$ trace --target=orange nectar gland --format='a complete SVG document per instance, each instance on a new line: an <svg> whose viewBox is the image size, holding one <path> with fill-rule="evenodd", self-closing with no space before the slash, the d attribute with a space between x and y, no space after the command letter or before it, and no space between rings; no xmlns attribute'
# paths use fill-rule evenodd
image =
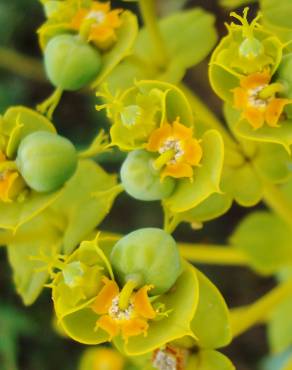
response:
<svg viewBox="0 0 292 370"><path fill-rule="evenodd" d="M166 347L154 351L152 358L152 364L153 368L160 370L184 370L185 368L188 354L187 350L177 348L173 346L166 345Z"/></svg>
<svg viewBox="0 0 292 370"><path fill-rule="evenodd" d="M193 138L192 128L187 127L180 123L178 118L171 124L167 123L163 124L160 128L154 130L150 136L146 149L151 152L157 152L161 155L154 161L154 167L159 170L162 169L161 174L162 179L168 176L176 178L192 178L193 174L193 166L199 166L202 156L202 149L199 140Z"/></svg>
<svg viewBox="0 0 292 370"><path fill-rule="evenodd" d="M258 72L242 78L240 81L240 87L238 87L233 90L234 96L234 107L242 111L243 116L255 130L265 125L264 123L271 127L277 127L285 105L292 103L292 99L277 98L275 95L283 90L283 86L279 83L275 83L269 84L271 79L270 73L267 70L263 72Z"/></svg>
<svg viewBox="0 0 292 370"><path fill-rule="evenodd" d="M17 195L22 189L24 184L17 171L8 169L5 169L1 170L1 165L7 163L5 155L0 150L0 201L7 202L11 202L13 197Z"/></svg>
<svg viewBox="0 0 292 370"><path fill-rule="evenodd" d="M92 3L92 6L89 8L81 8L72 19L72 25L73 29L79 31L80 35L85 38L88 42L92 41L99 49L105 50L109 48L113 45L117 38L116 34L116 30L121 26L121 21L120 16L122 9L111 10L109 2L103 3L97 1Z"/></svg>
<svg viewBox="0 0 292 370"><path fill-rule="evenodd" d="M144 286L134 293L135 282L129 280L121 292L116 282L104 277L103 280L104 286L101 290L92 306L92 310L96 313L102 316L97 320L96 329L100 328L107 332L111 339L120 334L126 342L129 337L141 335L147 336L148 324L148 320L154 319L157 314L149 301L148 292L153 286Z"/></svg>

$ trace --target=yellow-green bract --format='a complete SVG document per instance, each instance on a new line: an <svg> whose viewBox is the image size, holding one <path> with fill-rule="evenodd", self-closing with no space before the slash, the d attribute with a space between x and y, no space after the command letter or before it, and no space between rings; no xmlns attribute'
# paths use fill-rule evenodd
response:
<svg viewBox="0 0 292 370"><path fill-rule="evenodd" d="M98 94L104 99L105 105L97 106L97 110L106 107L108 116L112 123L110 132L112 144L127 152L131 152L121 171L122 180L126 191L137 199L146 200L163 199L163 204L169 214L174 214L192 209L200 204L213 194L220 191L219 186L223 162L224 145L220 134L214 130L208 130L200 137L196 137L197 129L189 102L179 88L167 83L156 81L140 81L119 95L113 96L107 89ZM151 134L166 123L172 123L179 119L181 124L190 129L194 138L198 139L202 148L202 159L199 166L193 168L193 176L189 178L171 178L176 183L171 192L170 177L165 177L159 184L154 172L146 179L149 181L139 181L135 172L135 160L141 159L141 163L148 173L151 174L151 160L147 161L147 157L152 157L153 161L159 157L159 153L146 153ZM133 153L137 149L144 151Z"/></svg>
<svg viewBox="0 0 292 370"><path fill-rule="evenodd" d="M96 241L90 242L83 242L80 246L68 259L65 264L69 265L79 261L83 267L84 273L94 274L94 279L90 279L90 284L81 277L76 278L74 287L65 283L63 272L58 273L53 283L53 298L57 317L68 335L75 340L87 344L97 344L106 342L111 340L110 335L101 329L96 330L96 323L99 317L91 308L102 281L97 276L103 275L113 279L113 275L110 263L106 255L110 255L115 240L100 238L98 247ZM172 340L188 335L193 336L190 326L191 321L194 316L198 302L198 281L195 272L191 266L184 262L182 272L173 286L176 288L164 294L153 298L152 304L156 304L160 311L163 307L166 313L153 320L148 321L149 326L146 337L142 334L128 338L127 342L120 336L114 338L115 344L129 355L136 355L146 353Z"/></svg>

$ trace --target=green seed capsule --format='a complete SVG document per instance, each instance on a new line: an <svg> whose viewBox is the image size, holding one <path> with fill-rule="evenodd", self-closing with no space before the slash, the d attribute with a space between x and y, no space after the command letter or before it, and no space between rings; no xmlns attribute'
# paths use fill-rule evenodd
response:
<svg viewBox="0 0 292 370"><path fill-rule="evenodd" d="M143 150L135 150L128 155L121 168L121 180L126 192L134 198L139 200L148 201L160 200L169 197L175 188L175 180L168 177L161 181L160 172L153 167L153 161L156 157L154 155Z"/></svg>
<svg viewBox="0 0 292 370"><path fill-rule="evenodd" d="M64 34L52 38L47 45L44 55L45 68L49 79L53 85L64 90L69 90L73 91L81 88L90 83L99 73L101 66L101 56L97 49L82 40L77 36L68 34Z"/></svg>
<svg viewBox="0 0 292 370"><path fill-rule="evenodd" d="M54 191L61 187L74 173L77 165L77 156L76 151L72 143L64 137L48 132L38 131L27 136L21 141L17 154L16 163L19 171L29 187L38 192L47 192Z"/></svg>
<svg viewBox="0 0 292 370"><path fill-rule="evenodd" d="M177 246L175 240L167 233L161 229L153 228L143 228L135 231L123 237L116 243L112 251L110 259L117 279L122 286L129 280L136 280L139 287L149 284L155 286L149 293L155 296L167 292L174 284L181 272L181 262Z"/></svg>

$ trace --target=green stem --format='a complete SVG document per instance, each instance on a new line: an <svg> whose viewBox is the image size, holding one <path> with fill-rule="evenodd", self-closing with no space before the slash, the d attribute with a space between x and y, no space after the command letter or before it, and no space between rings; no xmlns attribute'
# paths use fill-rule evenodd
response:
<svg viewBox="0 0 292 370"><path fill-rule="evenodd" d="M263 199L269 208L273 210L277 215L289 225L292 227L292 209L291 204L287 199L284 194L279 187L273 184L266 182L264 182L264 192Z"/></svg>
<svg viewBox="0 0 292 370"><path fill-rule="evenodd" d="M258 300L254 303L248 306L235 309L231 310L231 324L233 335L234 337L238 336L248 330L255 325L266 321L270 316L278 305L288 297L292 295L292 281L290 280L280 284Z"/></svg>
<svg viewBox="0 0 292 370"><path fill-rule="evenodd" d="M46 82L46 79L42 64L41 62L36 59L23 55L15 51L1 47L0 48L0 68L8 70L23 77L40 82Z"/></svg>
<svg viewBox="0 0 292 370"><path fill-rule="evenodd" d="M156 0L139 0L139 4L141 13L146 27L149 33L152 43L156 50L155 53L155 57L158 58L159 66L162 67L167 64L168 57L167 52L163 38L161 34L157 20L156 9Z"/></svg>
<svg viewBox="0 0 292 370"><path fill-rule="evenodd" d="M237 250L229 246L196 244L183 243L179 243L179 249L182 256L189 261L194 263L211 264L221 265L244 266L248 266L248 261L244 254Z"/></svg>
<svg viewBox="0 0 292 370"><path fill-rule="evenodd" d="M49 120L51 120L54 112L56 108L59 103L63 93L63 90L60 88L56 88L54 91L47 99L37 106L37 109L41 114L46 115Z"/></svg>

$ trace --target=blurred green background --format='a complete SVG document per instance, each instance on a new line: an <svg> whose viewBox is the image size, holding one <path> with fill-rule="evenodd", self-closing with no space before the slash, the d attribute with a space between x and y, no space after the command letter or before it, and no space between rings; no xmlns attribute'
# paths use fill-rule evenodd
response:
<svg viewBox="0 0 292 370"><path fill-rule="evenodd" d="M53 313L49 291L45 290L37 302L31 307L25 308L14 290L11 273L4 248L0 248L0 370L77 370L78 360L85 347L61 337L52 328ZM34 107L52 92L52 88L46 80L42 69L41 56L35 31L44 19L40 3L36 0L0 0L0 112L4 112L7 107L20 104ZM55 113L54 121L60 133L70 138L79 147L86 146L101 127L106 127L107 123L103 116L95 111L94 106L96 98L83 92L77 93L66 93ZM236 267L227 267L199 266L220 289L230 307L248 304L267 291L275 284L273 280L258 277L248 269ZM110 215L101 225L101 229L110 230L122 233L126 233L140 227L152 226L161 227L162 213L157 203L145 203L136 201L123 194L118 199ZM264 327L256 327L237 339L224 351L235 364L238 370L256 370L260 360L268 351ZM193 231L188 225L181 225L174 234L178 241L224 243L237 223L251 209L243 209L235 206L224 217L206 224L202 230ZM200 95L217 115L221 116L221 104L212 92L208 84L207 71L208 60L187 73L186 83ZM228 20L228 12L220 8L217 0L184 1L178 0L159 0L158 5L161 15L171 12L184 2L186 7L202 6L216 15L219 35L225 34L224 21ZM108 172L117 172L123 155L110 155L99 159ZM138 13L136 3L122 3L126 6ZM122 2L115 1L114 5L119 6ZM12 56L14 60L13 66L10 62Z"/></svg>

